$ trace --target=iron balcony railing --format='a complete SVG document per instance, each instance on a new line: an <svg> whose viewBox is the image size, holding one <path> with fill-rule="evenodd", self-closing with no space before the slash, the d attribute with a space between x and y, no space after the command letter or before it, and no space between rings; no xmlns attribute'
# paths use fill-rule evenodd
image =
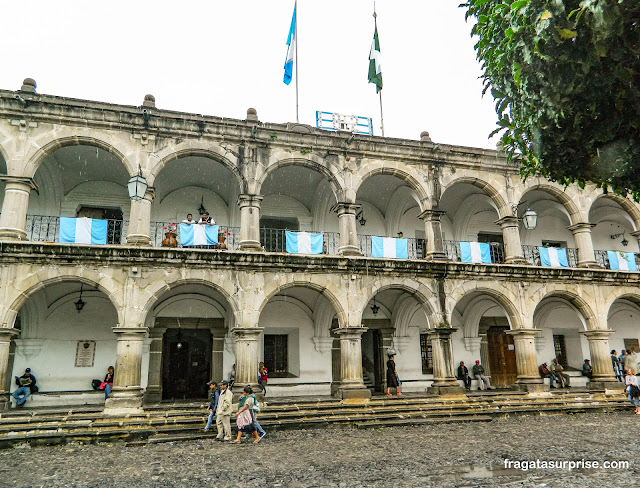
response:
<svg viewBox="0 0 640 488"><path fill-rule="evenodd" d="M163 247L163 241L168 238L167 234L174 233L177 243L177 247L183 247L180 238L180 228L179 223L167 222L151 222L150 237L152 247ZM239 238L239 227L232 227L219 225L219 240L224 239L225 249L234 250L238 248ZM186 246L191 249L220 249L221 245L208 246L204 245Z"/></svg>
<svg viewBox="0 0 640 488"><path fill-rule="evenodd" d="M594 250L596 262L601 266L606 269L610 269L609 257L608 256L608 251L600 250ZM636 268L640 270L640 253L635 253Z"/></svg>
<svg viewBox="0 0 640 488"><path fill-rule="evenodd" d="M522 248L524 258L527 263L534 266L541 266L539 250L538 246L523 245ZM569 267L577 267L577 248L566 248L567 258L568 263Z"/></svg>
<svg viewBox="0 0 640 488"><path fill-rule="evenodd" d="M41 242L59 242L59 234L60 218L55 216L27 215L25 233L26 231L28 241ZM128 227L128 221L118 220L107 220L107 244L125 244Z"/></svg>
<svg viewBox="0 0 640 488"><path fill-rule="evenodd" d="M425 239L415 238L407 238L408 244L408 259L424 259L425 255ZM361 253L365 256L372 257L372 246L371 235L358 235L358 245Z"/></svg>
<svg viewBox="0 0 640 488"><path fill-rule="evenodd" d="M444 241L444 251L449 260L461 262L461 258L460 243L457 241ZM489 244L492 263L501 264L505 262L505 255L503 243L494 242Z"/></svg>
<svg viewBox="0 0 640 488"><path fill-rule="evenodd" d="M286 229L260 228L260 242L266 252L286 252ZM323 254L332 255L337 255L337 252L339 244L339 233L335 232L323 232Z"/></svg>

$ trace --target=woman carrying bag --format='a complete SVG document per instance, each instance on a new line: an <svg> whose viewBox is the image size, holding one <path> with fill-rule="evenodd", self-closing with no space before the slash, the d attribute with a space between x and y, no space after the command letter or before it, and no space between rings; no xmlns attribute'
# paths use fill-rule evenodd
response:
<svg viewBox="0 0 640 488"><path fill-rule="evenodd" d="M242 433L252 433L254 438L253 443L257 443L261 440L254 424L254 412L253 407L255 404L254 398L252 397L253 391L251 387L248 385L243 388L243 396L238 404L239 408L238 412L235 414L238 431L237 438L231 442L234 443L240 443L241 439Z"/></svg>

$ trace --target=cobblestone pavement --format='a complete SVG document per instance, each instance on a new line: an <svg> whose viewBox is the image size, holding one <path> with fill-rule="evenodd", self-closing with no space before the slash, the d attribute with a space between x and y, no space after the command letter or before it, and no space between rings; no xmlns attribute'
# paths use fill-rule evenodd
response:
<svg viewBox="0 0 640 488"><path fill-rule="evenodd" d="M627 412L620 413L543 416L532 416L495 420L491 422L359 430L350 428L271 432L256 446L247 441L240 445L222 443L209 439L171 444L159 444L142 447L125 447L123 443L28 448L24 447L0 451L0 487L222 487L231 486L256 487L471 487L494 486L555 487L611 487L632 486L640 471L640 464L635 460L640 454L640 419ZM554 460L629 461L628 469L533 469L526 471L504 468L504 458L516 461Z"/></svg>

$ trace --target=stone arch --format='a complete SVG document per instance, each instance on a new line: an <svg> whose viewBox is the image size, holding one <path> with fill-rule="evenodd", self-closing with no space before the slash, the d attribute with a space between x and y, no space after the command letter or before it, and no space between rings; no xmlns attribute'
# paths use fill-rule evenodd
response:
<svg viewBox="0 0 640 488"><path fill-rule="evenodd" d="M28 161L28 174L25 176L33 177L46 157L58 149L65 147L72 146L85 145L100 148L113 155L122 163L129 175L137 174L137 170L121 150L117 148L110 142L100 138L93 134L92 136L76 135L78 134L57 138L38 148Z"/></svg>
<svg viewBox="0 0 640 488"><path fill-rule="evenodd" d="M365 181L377 175L385 175L397 177L407 183L410 188L415 191L418 197L419 205L421 212L425 210L429 195L427 189L421 185L417 179L407 171L393 167L380 166L372 169L360 176L359 180L356 184L354 190L356 196L358 191Z"/></svg>
<svg viewBox="0 0 640 488"><path fill-rule="evenodd" d="M310 155L306 158L295 158L277 159L271 158L269 162L269 166L265 168L263 172L258 179L256 187L256 193L261 193L262 187L267 178L276 170L289 166L300 166L305 167L321 174L326 178L337 202L340 195L344 193L344 185L337 173L337 171L321 159L314 155Z"/></svg>
<svg viewBox="0 0 640 488"><path fill-rule="evenodd" d="M586 211L586 212L589 217L593 204L599 199L608 199L613 201L620 205L625 212L629 215L633 223L635 231L640 230L640 210L637 205L628 199L614 194L601 194L594 200Z"/></svg>
<svg viewBox="0 0 640 488"><path fill-rule="evenodd" d="M598 329L597 318L592 309L589 305L583 298L576 294L567 290L555 290L544 295L537 303L533 313L533 319L536 320L536 314L541 308L546 300L556 298L562 299L570 304L579 314L580 319L584 321L585 327L588 330L593 330Z"/></svg>
<svg viewBox="0 0 640 488"><path fill-rule="evenodd" d="M221 294L230 308L230 315L229 320L230 324L236 323L239 309L238 305L232 297L233 291L225 289L222 285L203 278L190 278L181 276L176 278L172 281L165 279L156 281L148 285L144 290L146 293L146 300L143 306L140 310L140 323L146 323L149 314L165 293L177 287L188 285L200 285L213 290Z"/></svg>
<svg viewBox="0 0 640 488"><path fill-rule="evenodd" d="M526 195L532 191L542 191L554 197L566 210L568 214L570 222L572 225L586 220L577 204L569 197L565 191L558 187L548 183L539 183L534 185L533 185L526 188L520 197L519 201L523 200L526 196Z"/></svg>
<svg viewBox="0 0 640 488"><path fill-rule="evenodd" d="M326 281L322 284L311 281L297 281L299 280L288 281L290 278L286 276L278 281L271 282L265 286L262 299L257 310L259 316L272 298L279 293L290 288L300 287L304 288L308 288L316 291L325 297L331 304L338 319L340 326L344 327L347 322L347 316L343 306L338 297L333 291L328 289Z"/></svg>
<svg viewBox="0 0 640 488"><path fill-rule="evenodd" d="M118 327L124 323L124 307L118 297L114 283L105 284L103 278L99 274L86 269L82 271L82 276L78 267L68 271L77 271L79 274L66 274L53 278L47 278L48 273L44 271L36 274L34 278L36 283L22 290L17 289L17 295L13 300L2 318L2 328L11 328L20 309L30 297L39 291L53 284L67 282L80 282L104 293L116 311L118 319Z"/></svg>
<svg viewBox="0 0 640 488"><path fill-rule="evenodd" d="M616 306L621 302L625 302L631 306L636 306L640 311L640 293L624 291L623 293L616 295L612 298L608 304L607 309L607 320L611 313L612 309Z"/></svg>
<svg viewBox="0 0 640 488"><path fill-rule="evenodd" d="M476 297L486 296L502 307L505 312L507 319L512 330L523 328L521 314L516 307L514 297L510 298L499 290L493 289L487 286L477 287L466 290L464 288L458 293L455 292L447 298L447 311L451 310L447 315L451 315L452 312L460 302L465 299L469 299L473 300ZM449 321L450 324L450 316Z"/></svg>
<svg viewBox="0 0 640 488"><path fill-rule="evenodd" d="M482 190L492 201L500 218L512 215L512 211L505 198L495 187L485 180L476 177L466 176L460 176L449 181L442 190L442 195L456 185L461 184L469 184Z"/></svg>
<svg viewBox="0 0 640 488"><path fill-rule="evenodd" d="M461 318L463 325L464 338L473 338L478 337L479 331L480 320L488 311L497 306L506 311L498 301L493 297L485 295L479 295L471 300L465 309L465 311ZM511 323L510 317L507 314L507 320Z"/></svg>
<svg viewBox="0 0 640 488"><path fill-rule="evenodd" d="M221 147L214 145L210 145L196 141L186 141L173 147L167 148L152 156L157 160L149 169L149 185L153 186L156 178L167 165L175 160L191 156L207 158L219 163L231 172L236 179L241 193L247 193L247 185L245 180L238 169L238 158L232 153L228 151L224 151Z"/></svg>
<svg viewBox="0 0 640 488"><path fill-rule="evenodd" d="M437 327L439 317L437 305L435 301L435 295L427 287L420 283L416 282L412 283L389 283L376 286L375 283L364 288L362 295L365 299L360 308L362 315L366 306L377 295L387 290L402 290L415 299L425 312L429 328ZM394 312L397 314L394 318L399 317L401 310L392 310L392 317ZM408 320L405 324L399 324L408 328Z"/></svg>

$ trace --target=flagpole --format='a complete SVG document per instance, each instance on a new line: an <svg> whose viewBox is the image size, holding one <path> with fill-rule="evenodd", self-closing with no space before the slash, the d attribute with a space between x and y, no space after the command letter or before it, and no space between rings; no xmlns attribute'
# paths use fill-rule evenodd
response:
<svg viewBox="0 0 640 488"><path fill-rule="evenodd" d="M379 96L380 107L381 121L381 127L382 137L384 137L384 124L383 113L382 96L382 92L381 88L378 92ZM375 7L375 0L374 1L374 11L373 15L374 19L374 24L376 32L377 32L377 15Z"/></svg>
<svg viewBox="0 0 640 488"><path fill-rule="evenodd" d="M295 5L294 7L296 14L294 30L295 31L294 35L295 45L295 69L296 91L296 122L299 123L299 112L298 89L298 44L299 42L297 28L297 19L298 15L297 8L297 0L295 0Z"/></svg>

